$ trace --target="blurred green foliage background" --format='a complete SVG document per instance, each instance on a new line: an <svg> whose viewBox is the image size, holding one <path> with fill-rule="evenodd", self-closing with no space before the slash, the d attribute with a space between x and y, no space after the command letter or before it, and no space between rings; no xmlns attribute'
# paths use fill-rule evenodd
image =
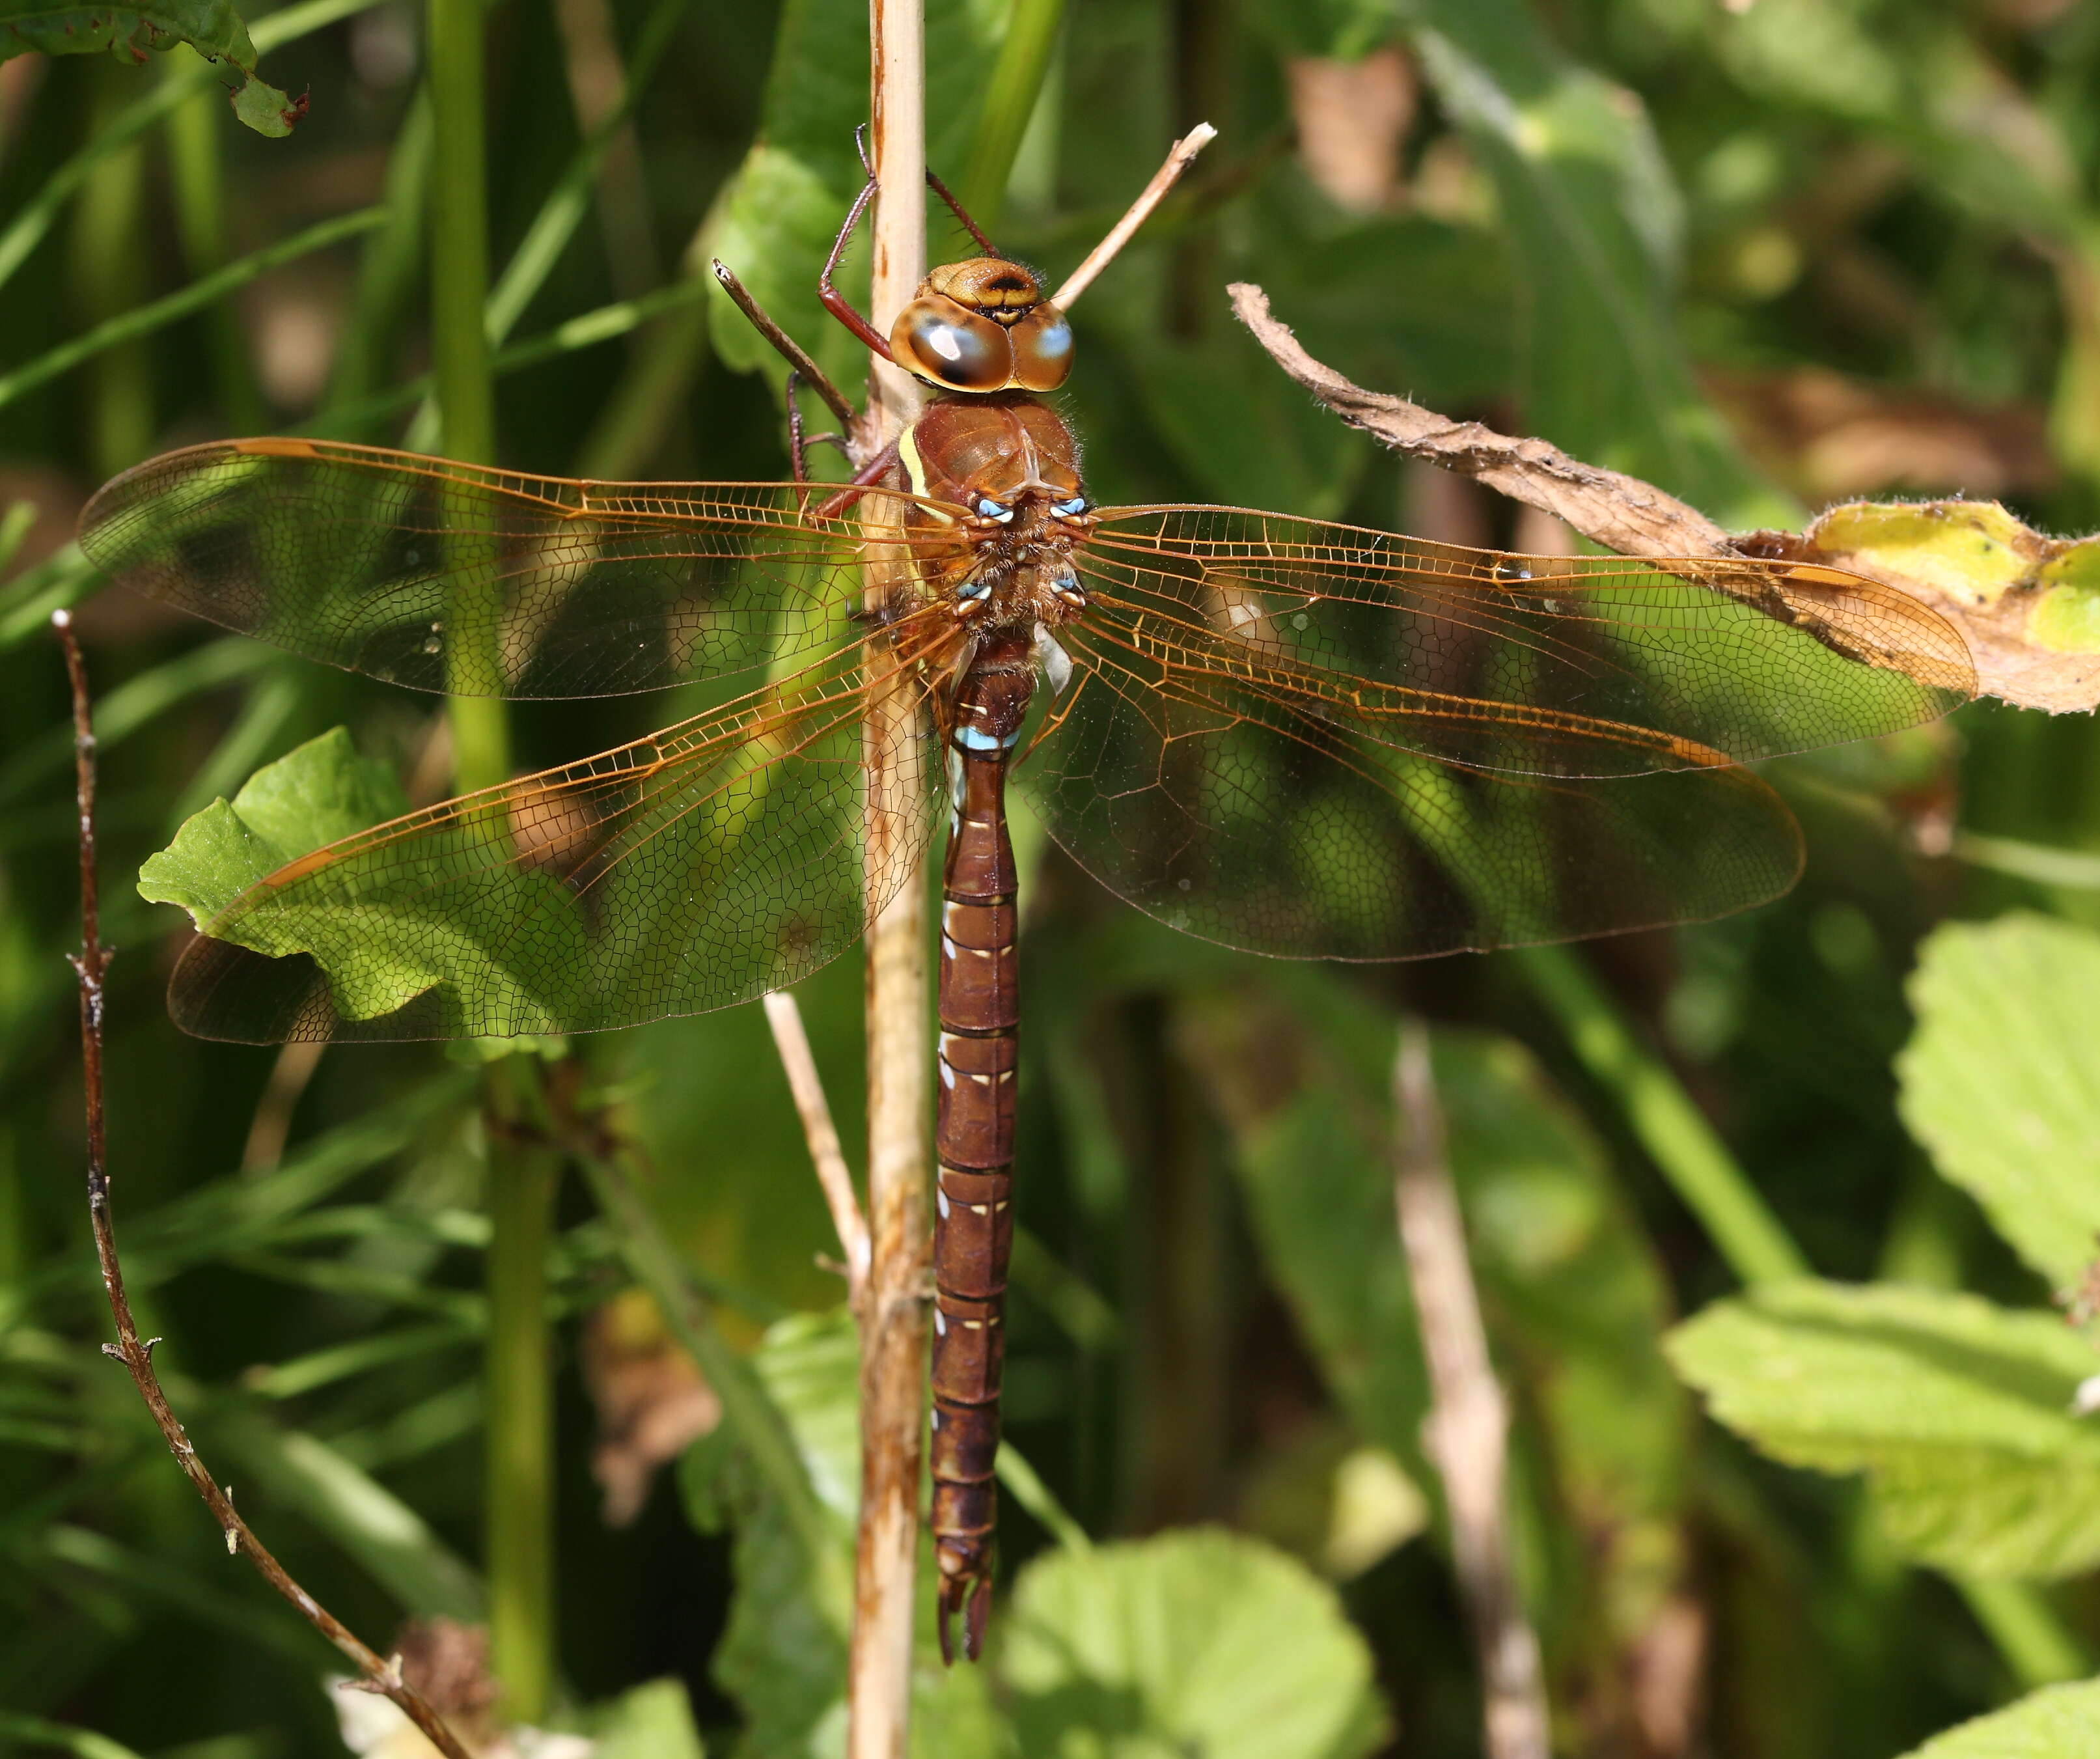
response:
<svg viewBox="0 0 2100 1759"><path fill-rule="evenodd" d="M1564 1753L1798 1759L1890 1754L2091 1666L2100 1642L2100 1444L2067 1410L2090 1350L2051 1312L2100 1232L2100 743L2090 723L1981 704L1917 734L1767 766L1807 829L1808 873L1787 901L1743 918L1538 958L1506 954L1339 973L1225 955L1121 908L1024 824L1026 1052L1008 1435L1040 1486L1004 1500L1002 1608L987 1668L946 1677L922 1655L922 1752L1459 1755L1479 1751L1479 1685L1420 1425L1427 1399L1383 1155L1396 1021L1427 1016L1493 1347L1514 1409L1513 1529ZM185 1040L161 1011L177 924L128 883L186 816L338 724L427 800L450 770L435 706L105 595L67 540L99 481L167 445L248 430L429 444L426 216L433 158L418 10L398 0L319 0L249 20L267 78L312 104L288 139L243 130L192 51L0 62L0 1750L267 1759L339 1751L328 1650L226 1553L115 1366L82 1201L70 742L48 611L75 602L99 695L113 1172L133 1298L198 1446L296 1575L367 1639L483 1611L482 1161L472 1073L435 1047L271 1053ZM1209 500L1343 518L1463 542L1549 549L1554 529L1472 485L1396 462L1310 403L1231 320L1224 283L1258 281L1314 353L1355 377L1648 478L1733 527L1793 523L1832 499L1965 492L2062 532L2100 524L2100 12L2059 0L932 0L929 152L1008 249L1058 276L1195 120L1222 139L1082 306L1068 408L1099 501ZM510 0L488 11L488 153L500 463L565 475L748 480L786 474L774 366L705 271L717 254L851 387L854 347L815 306L814 271L858 182L867 30L859 0ZM636 1759L836 1751L837 1640L792 1566L779 1506L626 1268L622 1226L571 1176L556 1207L558 1714ZM826 1219L763 1019L749 1007L579 1045L590 1080L646 1151L647 1206L793 1431L832 1531L850 1513L852 1362ZM800 994L850 1157L862 1093L858 962L840 959ZM678 710L632 699L518 709L516 759L544 765L646 730ZM2037 1753L2100 1751L2100 1702L2074 1686L2008 1711ZM1039 78L994 77L1009 28L1048 30Z"/></svg>

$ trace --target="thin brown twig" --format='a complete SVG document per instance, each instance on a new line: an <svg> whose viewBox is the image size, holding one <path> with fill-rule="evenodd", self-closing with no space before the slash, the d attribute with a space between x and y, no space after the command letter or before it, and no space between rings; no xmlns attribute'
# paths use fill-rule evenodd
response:
<svg viewBox="0 0 2100 1759"><path fill-rule="evenodd" d="M812 1160L844 1254L851 1305L858 1311L867 1276L870 1250L868 1232L797 1005L791 994L774 990L762 999L776 1048L789 1082Z"/></svg>
<svg viewBox="0 0 2100 1759"><path fill-rule="evenodd" d="M104 1054L104 981L112 954L99 941L95 804L96 750L84 660L67 611L60 609L51 619L64 652L71 688L75 742L82 952L71 959L79 984L85 1099L89 1206L97 1254L119 1341L102 1346L103 1352L124 1365L178 1464L200 1495L224 1535L229 1552L244 1553L258 1573L382 1693L393 1701L447 1759L472 1759L469 1751L424 1698L402 1678L399 1657L384 1660L303 1589L256 1536L203 1462L168 1403L152 1363L152 1350L160 1340L139 1338L126 1293L114 1234L106 1141Z"/></svg>
<svg viewBox="0 0 2100 1759"><path fill-rule="evenodd" d="M1194 157L1215 137L1215 130L1207 123L1200 123L1174 145L1162 165L1123 215L1050 298L1050 303L1066 311L1115 257L1168 192Z"/></svg>
<svg viewBox="0 0 2100 1759"><path fill-rule="evenodd" d="M1394 1187L1399 1229L1432 1389L1432 1405L1424 1426L1424 1445L1444 1484L1456 1567L1471 1624L1482 1682L1487 1759L1549 1759L1549 1727L1538 1642L1523 1609L1512 1570L1506 1501L1507 1409L1489 1358L1457 1197L1448 1166L1427 1028L1417 1019L1403 1021L1395 1069Z"/></svg>

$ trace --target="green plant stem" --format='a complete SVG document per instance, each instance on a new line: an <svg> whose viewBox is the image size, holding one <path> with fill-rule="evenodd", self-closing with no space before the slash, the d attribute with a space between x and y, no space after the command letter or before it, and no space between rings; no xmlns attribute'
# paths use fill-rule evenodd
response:
<svg viewBox="0 0 2100 1759"><path fill-rule="evenodd" d="M554 1670L553 1443L549 1389L550 1345L544 1266L558 1159L528 1140L525 1125L540 1112L539 1065L522 1056L490 1065L483 1087L491 1239L486 1265L490 1311L485 1519L492 1668L513 1722L540 1723L551 1701ZM483 10L479 0L430 0L426 10L427 77L432 118L430 189L430 347L444 451L466 461L492 464L497 456L491 353L483 315L488 292ZM466 791L502 784L511 773L507 721L500 699L454 694L448 700L457 785ZM455 632L485 631L492 641L497 621L487 606L455 602L449 615ZM479 679L501 674L461 634L455 637L454 663ZM495 583L470 575L467 592L492 593Z"/></svg>
<svg viewBox="0 0 2100 1759"><path fill-rule="evenodd" d="M1973 1615L1992 1640L2022 1686L2031 1689L2058 1682L2083 1677L2091 1671L2091 1660L2045 1600L2034 1588L2024 1583L1983 1580L1962 1576L1952 1579Z"/></svg>
<svg viewBox="0 0 2100 1759"><path fill-rule="evenodd" d="M960 197L980 226L989 231L997 225L1017 155L1039 98L1063 20L1065 0L1014 0L1007 32L986 89Z"/></svg>
<svg viewBox="0 0 2100 1759"><path fill-rule="evenodd" d="M1692 1210L1737 1276L1751 1287L1811 1274L1808 1261L1663 1060L1645 1047L1577 954L1564 946L1520 949L1512 955L1537 994L1557 1019L1579 1060L1619 1105L1627 1123L1683 1201ZM2089 1665L2080 1646L2040 1594L2029 1585L1949 1577L2015 1676L2027 1687L2082 1675Z"/></svg>
<svg viewBox="0 0 2100 1759"><path fill-rule="evenodd" d="M488 1142L485 1201L492 1227L484 1276L488 1314L487 1346L486 1566L492 1669L503 1687L505 1714L514 1722L536 1725L544 1719L552 1696L554 1597L551 1347L546 1263L561 1155L532 1136L539 1065L530 1056L514 1056L490 1065L485 1073L483 1112Z"/></svg>

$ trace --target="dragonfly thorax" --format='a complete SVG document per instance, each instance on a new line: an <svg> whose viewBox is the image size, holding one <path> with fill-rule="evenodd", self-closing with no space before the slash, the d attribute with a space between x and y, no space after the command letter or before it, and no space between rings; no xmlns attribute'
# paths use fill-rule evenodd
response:
<svg viewBox="0 0 2100 1759"><path fill-rule="evenodd" d="M941 399L929 408L899 442L907 488L957 511L921 510L922 521L956 527L967 544L942 586L955 616L986 639L995 630L1025 643L1039 626L1053 630L1079 614L1087 602L1076 565L1077 551L1094 521L1079 474L1076 442L1057 415L1031 398L1008 396L995 399Z"/></svg>

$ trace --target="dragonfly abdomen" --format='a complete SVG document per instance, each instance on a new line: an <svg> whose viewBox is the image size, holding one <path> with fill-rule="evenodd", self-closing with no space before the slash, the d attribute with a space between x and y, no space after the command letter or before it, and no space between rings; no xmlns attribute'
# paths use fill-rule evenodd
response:
<svg viewBox="0 0 2100 1759"><path fill-rule="evenodd" d="M984 653L957 693L952 743L957 773L955 810L944 871L939 1015L935 1332L933 1355L932 1529L941 1576L941 1638L946 1652L952 1616L964 1614L964 1651L974 1658L981 1644L988 1604L996 1497L994 1478L1004 1349L1003 1310L1012 1229L1012 1194L1018 1063L1017 876L1004 811L1005 773L1033 686L1025 660Z"/></svg>

